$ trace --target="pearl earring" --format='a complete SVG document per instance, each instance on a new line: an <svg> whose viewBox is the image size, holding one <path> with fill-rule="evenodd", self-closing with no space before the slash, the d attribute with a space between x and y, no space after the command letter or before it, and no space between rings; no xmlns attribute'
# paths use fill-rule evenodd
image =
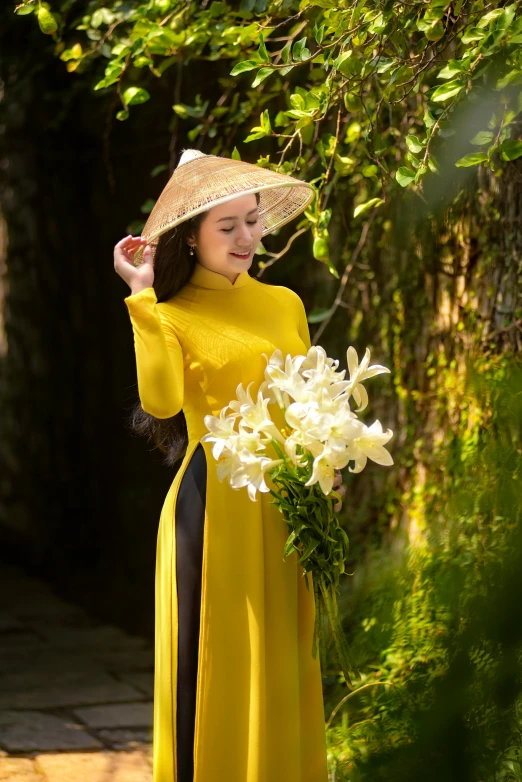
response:
<svg viewBox="0 0 522 782"><path fill-rule="evenodd" d="M194 255L194 247L191 245L189 245L189 253L190 255Z"/></svg>

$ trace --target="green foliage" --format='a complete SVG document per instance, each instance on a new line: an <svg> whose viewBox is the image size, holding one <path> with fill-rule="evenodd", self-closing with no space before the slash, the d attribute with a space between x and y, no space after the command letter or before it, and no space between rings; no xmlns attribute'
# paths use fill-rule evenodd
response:
<svg viewBox="0 0 522 782"><path fill-rule="evenodd" d="M423 488L429 533L422 541L409 546L404 557L394 564L378 555L371 562L360 602L349 607L350 622L359 627L353 631L353 645L369 673L363 686L337 712L329 728L330 758L337 780L462 779L509 782L520 779L520 743L522 692L522 630L519 599L511 599L522 587L522 445L522 363L506 357L495 361L482 359L471 366L465 391L469 401L469 413L461 422L461 429L442 443L428 481ZM444 469L450 478L443 491L436 471Z"/></svg>
<svg viewBox="0 0 522 782"><path fill-rule="evenodd" d="M522 154L522 141L511 137L521 110L522 58L522 20L518 3L418 0L406 4L396 0L377 5L361 0L356 2L277 0L245 0L239 5L215 1L202 9L199 3L163 0L123 4L118 0L90 3L81 16L74 16L71 0L55 0L51 3L26 0L14 9L30 18L34 9L42 31L53 37L57 54L78 79L83 74L93 82L93 90L117 91L122 107L114 112L121 122L151 98L153 82L164 77L176 63L188 64L195 58L222 62L226 69L219 79L224 96L203 100L196 95L196 105L176 104L173 109L191 143L205 136L217 139L213 151L220 154L229 129L248 124L251 115L261 116L261 124L242 130L244 144L264 140L283 149L280 163L268 162L270 168L299 174L318 185L318 212L332 190L346 204L388 203L397 186L422 192L425 180L441 174L433 152L434 143L458 133L480 149L461 156L456 166L501 168ZM318 230L309 222L313 257L339 278L327 230ZM480 101L485 108L471 129L465 121L454 122L456 107L468 106L470 111Z"/></svg>

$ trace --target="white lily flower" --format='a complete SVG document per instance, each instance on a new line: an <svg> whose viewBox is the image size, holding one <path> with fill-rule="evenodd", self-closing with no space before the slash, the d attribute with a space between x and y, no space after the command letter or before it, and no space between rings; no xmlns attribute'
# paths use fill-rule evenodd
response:
<svg viewBox="0 0 522 782"><path fill-rule="evenodd" d="M349 460L349 457L346 452L340 452L332 449L324 445L321 451L314 460L312 474L310 478L304 485L309 486L318 482L324 494L327 495L332 491L335 474L335 469L340 469L346 466Z"/></svg>
<svg viewBox="0 0 522 782"><path fill-rule="evenodd" d="M221 480L225 477L230 475L242 465L242 459L241 455L245 450L254 455L258 451L263 451L270 438L263 439L258 432L247 431L240 421L239 427L239 431L227 440L218 460L217 470Z"/></svg>
<svg viewBox="0 0 522 782"><path fill-rule="evenodd" d="M303 467L307 464L306 458L302 455L297 454L297 445L302 445L293 437L295 436L291 435L286 439L284 446L286 452L292 461L294 465Z"/></svg>
<svg viewBox="0 0 522 782"><path fill-rule="evenodd" d="M204 418L205 425L210 432L202 436L201 442L214 442L212 453L215 459L219 459L220 455L228 440L238 434L234 428L235 419L239 416L235 415L226 416L226 412L227 408L223 408L220 412L219 417L207 414Z"/></svg>
<svg viewBox="0 0 522 782"><path fill-rule="evenodd" d="M286 420L289 426L294 430L292 436L296 443L301 445L308 450L312 450L312 445L317 439L311 431L312 426L317 409L311 406L298 402L293 402L286 411Z"/></svg>
<svg viewBox="0 0 522 782"><path fill-rule="evenodd" d="M277 387L269 382L269 379L265 379L261 385L260 389L261 391L261 387L265 387L270 395L273 397L281 409L285 409L286 405L283 396ZM261 354L267 360L267 367L269 364L282 368L284 360L283 355L280 349L275 350L270 358L264 353ZM265 378L266 376L266 367L265 369Z"/></svg>
<svg viewBox="0 0 522 782"><path fill-rule="evenodd" d="M228 477L241 466L241 462L236 451L227 447L225 447L222 451L217 461L216 470L218 479L221 481Z"/></svg>
<svg viewBox="0 0 522 782"><path fill-rule="evenodd" d="M355 438L361 434L363 425L350 409L347 403L330 412L330 411L316 413L314 410L314 415L310 416L309 423L308 434L316 439L329 442L330 446L339 449L343 449Z"/></svg>
<svg viewBox="0 0 522 782"><path fill-rule="evenodd" d="M308 379L314 384L325 386L342 381L345 375L345 370L338 372L336 371L340 361L328 357L324 349L320 346L312 346L308 351L305 361L301 364L301 374Z"/></svg>
<svg viewBox="0 0 522 782"><path fill-rule="evenodd" d="M270 491L265 479L266 472L281 463L282 459L273 460L267 457L260 456L250 453L246 448L238 454L241 461L240 466L231 474L230 483L234 489L238 489L244 486L247 486L249 497L252 501L256 501L256 491L266 492Z"/></svg>
<svg viewBox="0 0 522 782"><path fill-rule="evenodd" d="M253 453L263 449L270 440L270 437L262 438L258 431L250 431L244 427L243 421L239 423L239 433L234 437L229 439L228 447L232 450L239 452L245 448Z"/></svg>
<svg viewBox="0 0 522 782"><path fill-rule="evenodd" d="M368 458L381 465L388 466L392 465L394 462L392 457L387 450L383 447L385 443L389 441L393 435L392 430L388 429L384 433L380 422L377 420L369 427L363 424L364 430L362 434L351 442L347 449L349 456L349 460L355 462L354 468L349 467L349 472L358 473L362 471L366 465Z"/></svg>
<svg viewBox="0 0 522 782"><path fill-rule="evenodd" d="M254 402L250 394L250 387L253 385L254 381L251 381L248 385L246 391L243 387L243 384L241 383L237 386L236 391L236 395L237 399L230 402L228 406L230 409L234 410L237 415L240 416L240 409L241 405L245 404L249 404L253 405Z"/></svg>
<svg viewBox="0 0 522 782"><path fill-rule="evenodd" d="M275 439L282 444L284 444L285 439L271 418L267 408L270 403L269 398L263 398L263 393L259 390L256 404L251 400L240 405L240 411L243 425L249 427L255 432L264 432Z"/></svg>
<svg viewBox="0 0 522 782"><path fill-rule="evenodd" d="M269 399L269 404L279 404L279 399L274 392L274 389L270 388L270 386L267 380L263 380L259 387L259 392L262 393L265 398Z"/></svg>
<svg viewBox="0 0 522 782"><path fill-rule="evenodd" d="M368 401L368 396L365 388L361 385L362 381L372 377L378 374L391 372L388 368L381 365L377 365L369 366L370 356L370 349L366 348L365 354L359 366L358 362L358 355L354 347L350 346L347 351L347 360L350 377L350 386L349 390L358 405L357 412L359 412L367 407Z"/></svg>
<svg viewBox="0 0 522 782"><path fill-rule="evenodd" d="M281 394L285 392L291 397L295 399L299 398L306 385L306 381L301 375L299 371L300 366L305 359L305 356L299 355L294 358L289 354L285 358L283 367L281 351L279 349L274 352L265 369L265 377L269 384L269 387L274 389L275 393L280 392Z"/></svg>

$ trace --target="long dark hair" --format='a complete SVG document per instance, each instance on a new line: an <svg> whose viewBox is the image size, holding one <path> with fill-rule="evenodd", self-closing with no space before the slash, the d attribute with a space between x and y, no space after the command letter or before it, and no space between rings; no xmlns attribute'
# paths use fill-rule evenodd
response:
<svg viewBox="0 0 522 782"><path fill-rule="evenodd" d="M184 221L160 236L157 241L154 257L154 280L153 285L158 303L170 299L183 288L192 275L197 258L196 253L190 255L187 237L192 234L197 242L201 225L207 215L209 209ZM188 444L188 434L183 411L167 419L158 419L143 410L139 400L132 411L130 418L130 428L138 435L146 436L164 455L164 463L172 467L184 455ZM256 191L255 195L258 206L260 201L260 194Z"/></svg>

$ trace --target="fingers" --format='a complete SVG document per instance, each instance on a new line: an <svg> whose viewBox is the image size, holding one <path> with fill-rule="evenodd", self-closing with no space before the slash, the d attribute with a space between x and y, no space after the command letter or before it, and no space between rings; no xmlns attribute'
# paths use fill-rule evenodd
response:
<svg viewBox="0 0 522 782"><path fill-rule="evenodd" d="M335 473L333 483L333 487L336 493L342 497L346 494L346 487L342 483L342 474L340 470L335 470ZM336 512L340 511L342 507L342 501L338 501L333 507L333 510Z"/></svg>
<svg viewBox="0 0 522 782"><path fill-rule="evenodd" d="M115 250L116 248L125 249L132 249L137 247L141 244L146 243L146 239L140 236L135 236L129 235L121 239L115 246Z"/></svg>
<svg viewBox="0 0 522 782"><path fill-rule="evenodd" d="M140 246L146 245L147 240L144 237L128 235L122 239L115 245L114 252L115 267L118 271L118 266L130 264L136 266L134 259L136 252ZM149 251L145 250L144 256L144 260L152 264L152 259Z"/></svg>

